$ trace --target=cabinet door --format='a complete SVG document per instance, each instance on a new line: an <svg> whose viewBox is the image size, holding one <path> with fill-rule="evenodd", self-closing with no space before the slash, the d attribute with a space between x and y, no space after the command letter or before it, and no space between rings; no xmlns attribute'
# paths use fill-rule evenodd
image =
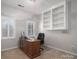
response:
<svg viewBox="0 0 79 59"><path fill-rule="evenodd" d="M30 56L28 57L32 58L32 48L30 44L32 44L30 42L26 41L27 43L25 48L25 52L27 56Z"/></svg>
<svg viewBox="0 0 79 59"><path fill-rule="evenodd" d="M37 42L33 42L31 46L32 50L32 56L35 57L39 56L40 54L40 41L35 41Z"/></svg>

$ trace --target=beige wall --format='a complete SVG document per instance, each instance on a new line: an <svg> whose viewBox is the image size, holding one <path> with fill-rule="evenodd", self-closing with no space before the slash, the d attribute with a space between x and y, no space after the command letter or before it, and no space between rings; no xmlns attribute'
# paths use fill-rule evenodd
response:
<svg viewBox="0 0 79 59"><path fill-rule="evenodd" d="M72 0L69 2L67 2L68 6L68 13L69 11L68 16L68 27L69 27L67 31L52 31L54 30L48 31L44 31L45 33L45 45L50 46L52 48L53 47L64 50L71 52L76 54L77 48L77 4L76 6L77 2L76 0ZM40 23L39 27L40 28L41 23L42 24L41 20ZM39 30L40 33L41 31L41 29L39 29ZM40 17L40 16L39 15L39 17Z"/></svg>
<svg viewBox="0 0 79 59"><path fill-rule="evenodd" d="M19 41L19 38L21 34L21 32L26 32L26 22L29 20L15 20L16 24L15 32L16 34L15 33L16 37L13 39L2 39L1 42L1 49L3 50L11 48L14 48L20 46L18 45ZM35 36L37 36L37 31L38 33L37 28L38 30L37 26L35 26L37 29L35 29ZM32 18L32 22L34 20L36 23L35 19Z"/></svg>
<svg viewBox="0 0 79 59"><path fill-rule="evenodd" d="M26 32L26 23L29 19L28 20L29 17L29 15L31 19L29 20L35 21L36 23L37 24L37 23L36 19L37 21L37 18L35 18L30 14L28 14L28 13L13 7L3 4L1 6L1 12L2 14L1 15L5 17L6 15L6 17L10 17L13 18L13 21L14 19L16 24L15 25L16 29L15 27L15 31L16 35L15 33L16 37L13 39L1 39L1 50L6 50L6 49L18 47L19 38L22 31L23 33L23 31ZM35 30L35 34L37 37L37 32L39 31L37 31L38 28L36 24L36 26L37 30L36 28ZM32 17L33 18L31 18L31 17Z"/></svg>
<svg viewBox="0 0 79 59"><path fill-rule="evenodd" d="M2 50L10 48L18 47L18 41L20 34L21 31L24 31L25 26L24 28L25 24L23 23L26 21L24 20L15 20L16 24L16 28L15 29L16 33L16 37L13 39L2 39L1 42L1 48Z"/></svg>

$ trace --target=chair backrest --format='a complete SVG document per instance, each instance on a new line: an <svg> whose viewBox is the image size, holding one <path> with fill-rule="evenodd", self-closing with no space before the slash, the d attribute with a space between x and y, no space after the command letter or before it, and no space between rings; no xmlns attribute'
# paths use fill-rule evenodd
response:
<svg viewBox="0 0 79 59"><path fill-rule="evenodd" d="M44 37L45 37L44 33L39 33L37 39L40 40L41 40L41 44L44 44Z"/></svg>

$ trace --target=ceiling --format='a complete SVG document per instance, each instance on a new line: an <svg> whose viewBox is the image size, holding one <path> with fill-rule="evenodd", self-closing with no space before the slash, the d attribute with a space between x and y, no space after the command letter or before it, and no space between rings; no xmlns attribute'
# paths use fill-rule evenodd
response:
<svg viewBox="0 0 79 59"><path fill-rule="evenodd" d="M35 2L28 2L32 0L1 0L1 7L2 9L3 5L7 5L12 7L20 9L26 12L28 12L32 14L37 14L42 13L40 12L50 7L55 4L60 2L64 0L35 0ZM18 4L20 4L24 6L25 7L19 7Z"/></svg>

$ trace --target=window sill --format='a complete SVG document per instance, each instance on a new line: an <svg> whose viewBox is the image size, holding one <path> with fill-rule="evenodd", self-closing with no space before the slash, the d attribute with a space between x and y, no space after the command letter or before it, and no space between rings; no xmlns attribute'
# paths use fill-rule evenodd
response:
<svg viewBox="0 0 79 59"><path fill-rule="evenodd" d="M3 40L4 39L15 39L15 37L2 37L1 39Z"/></svg>

